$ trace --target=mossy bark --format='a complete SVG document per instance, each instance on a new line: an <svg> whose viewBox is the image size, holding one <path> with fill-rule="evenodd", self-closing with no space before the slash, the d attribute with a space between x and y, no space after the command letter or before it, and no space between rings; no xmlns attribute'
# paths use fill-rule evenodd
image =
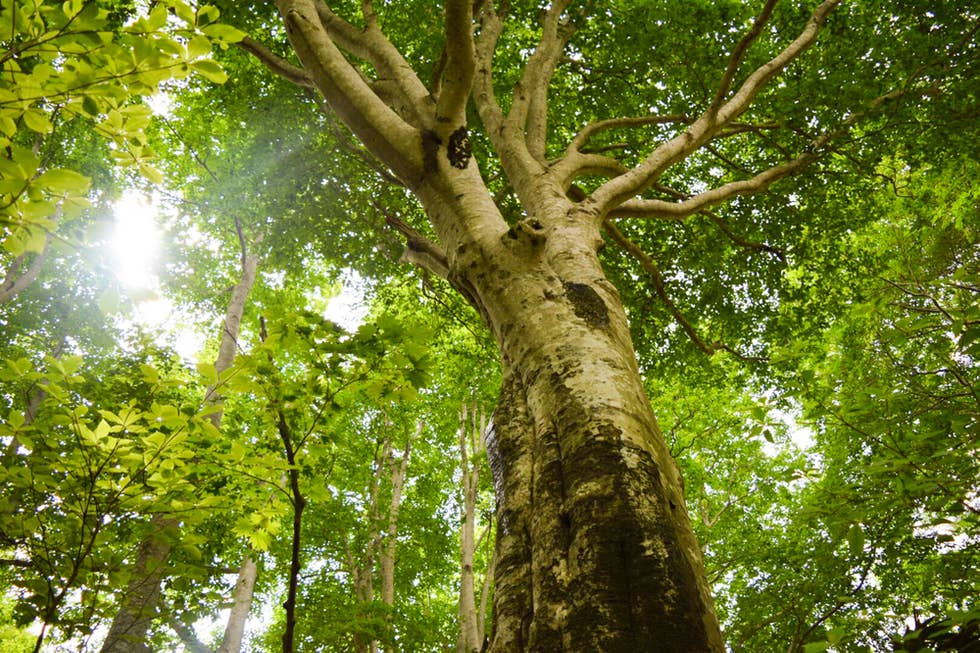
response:
<svg viewBox="0 0 980 653"><path fill-rule="evenodd" d="M498 535L496 557L494 618L491 652L598 651L718 652L724 650L700 555L685 507L681 475L665 444L641 381L621 300L604 276L595 253L598 238L553 227L501 238L504 247L483 250L479 265L471 265L458 282L468 284L499 344L505 380L487 444L497 499ZM517 251L521 265L507 265Z"/></svg>

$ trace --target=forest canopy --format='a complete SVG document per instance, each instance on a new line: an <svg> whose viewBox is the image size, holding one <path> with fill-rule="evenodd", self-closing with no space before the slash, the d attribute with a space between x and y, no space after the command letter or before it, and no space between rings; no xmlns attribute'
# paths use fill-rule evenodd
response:
<svg viewBox="0 0 980 653"><path fill-rule="evenodd" d="M0 652L273 651L657 651L766 653L980 651L980 222L977 10L967 3L766 1L278 0L274 3L176 0L0 0ZM121 265L119 249L134 255L150 282ZM123 241L124 224L153 226Z"/></svg>

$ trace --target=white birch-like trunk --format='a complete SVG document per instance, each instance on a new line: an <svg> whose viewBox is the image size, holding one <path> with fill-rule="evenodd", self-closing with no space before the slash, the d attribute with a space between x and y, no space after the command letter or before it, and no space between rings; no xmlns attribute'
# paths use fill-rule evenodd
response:
<svg viewBox="0 0 980 653"><path fill-rule="evenodd" d="M101 653L142 653L149 650L146 645L147 634L157 611L167 562L171 549L171 539L179 537L179 522L175 517L164 514L153 517L154 531L149 539L141 544L132 575L122 602L101 649ZM255 281L259 259L257 253L245 253L243 238L242 275L233 290L225 316L215 368L219 374L230 367L237 352L239 329L247 298ZM235 601L250 605L253 582L247 586L237 585ZM220 401L220 396L214 388L209 388L204 401L211 403ZM222 410L208 416L215 426L219 426L222 418ZM240 633L237 644L231 642L227 653L237 653L241 646ZM159 537L161 530L170 533L168 538ZM233 636L240 630L237 624L232 630ZM241 587L243 596L236 595ZM244 620L239 627L244 628Z"/></svg>
<svg viewBox="0 0 980 653"><path fill-rule="evenodd" d="M459 437L461 478L463 489L463 511L460 538L460 588L458 612L459 629L457 645L457 653L478 653L482 647L483 636L480 619L477 612L477 600L475 586L474 561L477 541L475 536L476 504L479 482L479 463L475 459L482 449L482 435L486 427L485 420L477 413L477 409L464 405L460 413Z"/></svg>
<svg viewBox="0 0 980 653"><path fill-rule="evenodd" d="M257 579L258 568L251 556L246 556L241 565L233 595L233 601L221 644L216 653L238 653L241 649L245 627L252 602L255 583Z"/></svg>

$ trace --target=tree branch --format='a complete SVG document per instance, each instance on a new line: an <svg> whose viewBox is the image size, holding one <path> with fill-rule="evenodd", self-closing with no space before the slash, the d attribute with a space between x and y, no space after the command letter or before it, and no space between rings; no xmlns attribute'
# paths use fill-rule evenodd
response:
<svg viewBox="0 0 980 653"><path fill-rule="evenodd" d="M492 0L482 0L479 16L480 30L476 42L476 65L473 98L486 128L486 133L495 149L509 182L529 213L535 214L544 195L542 185L551 184L553 180L547 173L543 162L533 157L528 149L525 130L526 120L514 110L513 104L509 115L505 118L495 96L492 75L492 65L495 48L503 27L503 18L508 6L507 0L501 0L501 10L496 10ZM512 103L516 102L520 83L515 88ZM525 67L524 78L530 74ZM555 185L554 190L558 191L559 187Z"/></svg>
<svg viewBox="0 0 980 653"><path fill-rule="evenodd" d="M473 98L481 119L487 128L487 134L496 147L503 121L503 113L496 98L493 81L493 58L498 40L503 28L503 19L495 8L492 0L484 0L478 14L480 30L474 41L475 49L475 70Z"/></svg>
<svg viewBox="0 0 980 653"><path fill-rule="evenodd" d="M770 80L804 52L814 43L830 13L840 4L840 0L825 0L814 11L800 35L775 57L755 70L743 83L733 97L716 111L709 110L710 115L717 115L719 122L726 123L735 118L746 110L756 95Z"/></svg>
<svg viewBox="0 0 980 653"><path fill-rule="evenodd" d="M742 60L749 47L759 35L771 16L778 0L768 0L759 15L754 22L750 29L737 45L730 58L728 66L720 82L709 112L717 111L731 87L733 81Z"/></svg>
<svg viewBox="0 0 980 653"><path fill-rule="evenodd" d="M420 234L416 230L392 213L379 203L372 201L372 206L383 215L387 224L406 237L406 248L402 255L402 261L414 264L444 279L449 279L449 265L447 257L441 248Z"/></svg>
<svg viewBox="0 0 980 653"><path fill-rule="evenodd" d="M669 114L671 115L657 116L627 117L602 120L588 124L574 137L567 150L568 153L579 152L591 138L605 131L616 129L639 127L655 124L670 124L674 123L689 124L693 122L693 118L683 114Z"/></svg>
<svg viewBox="0 0 980 653"><path fill-rule="evenodd" d="M528 61L521 80L513 91L511 110L508 119L516 127L523 129L526 135L526 144L531 155L540 162L544 162L545 156L547 129L547 99L550 82L568 40L574 32L570 25L563 24L561 16L571 3L571 0L558 0L550 5L544 16L542 23L542 34L538 45Z"/></svg>
<svg viewBox="0 0 980 653"><path fill-rule="evenodd" d="M696 347L709 356L720 350L726 351L741 360L763 362L767 360L763 357L753 357L742 354L721 341L717 341L710 343L706 342L673 302L667 293L661 272L653 259L625 236L610 220L606 220L603 224L604 229L620 247L633 256L650 275L656 294L664 303L675 320L682 328Z"/></svg>
<svg viewBox="0 0 980 653"><path fill-rule="evenodd" d="M316 0L316 8L323 27L340 49L370 63L377 73L379 79L369 84L382 99L405 119L417 128L431 127L432 117L426 109L433 107L433 101L428 91L401 54L381 32L371 1L361 3L366 26L363 30L355 27L337 15L321 0Z"/></svg>
<svg viewBox="0 0 980 653"><path fill-rule="evenodd" d="M236 45L255 57L272 72L295 84L305 88L314 88L313 82L303 69L290 63L274 53L267 46L252 38L247 36L240 41Z"/></svg>
<svg viewBox="0 0 980 653"><path fill-rule="evenodd" d="M816 153L805 153L790 161L773 167L750 179L731 182L696 195L680 202L672 202L656 199L634 199L625 201L609 213L611 217L656 218L682 219L738 195L757 193L767 188L774 182L787 176L817 158Z"/></svg>
<svg viewBox="0 0 980 653"><path fill-rule="evenodd" d="M699 213L707 217L733 242L738 246L756 251L766 252L774 255L782 262L786 261L785 253L781 250L765 243L760 243L743 238L730 229L722 218L716 212L704 210ZM679 199L685 199L691 196L677 190L661 184L655 185L656 190Z"/></svg>
<svg viewBox="0 0 980 653"><path fill-rule="evenodd" d="M423 173L419 131L407 123L371 89L337 47L321 20L317 7L312 0L277 0L277 6L284 19L291 42L304 66L331 107L338 115L357 135L369 150L394 172L396 176L413 186L420 180Z"/></svg>
<svg viewBox="0 0 980 653"><path fill-rule="evenodd" d="M770 80L804 52L816 39L829 13L839 4L840 0L825 0L814 11L800 35L775 57L749 75L732 98L717 109L710 107L682 133L657 147L644 161L630 171L603 184L592 195L596 217L601 220L611 211L648 187L670 166L688 157L747 109L753 99ZM664 207L656 206L642 207L657 210ZM628 210L634 214L640 209L634 207Z"/></svg>
<svg viewBox="0 0 980 653"><path fill-rule="evenodd" d="M473 0L448 0L445 7L446 21L445 28L446 32L445 61L440 78L439 89L436 112L436 120L453 126L466 125L466 105L473 87L475 70L475 54L473 36Z"/></svg>
<svg viewBox="0 0 980 653"><path fill-rule="evenodd" d="M810 142L801 154L790 160L760 173L749 179L731 182L698 194L679 202L668 202L657 199L636 199L626 200L608 213L613 217L656 218L681 219L738 195L755 193L765 190L773 183L799 170L818 158L821 151L832 141L847 133L853 125L886 104L903 96L908 91L896 90L872 100L865 111L853 113L833 130L825 132Z"/></svg>

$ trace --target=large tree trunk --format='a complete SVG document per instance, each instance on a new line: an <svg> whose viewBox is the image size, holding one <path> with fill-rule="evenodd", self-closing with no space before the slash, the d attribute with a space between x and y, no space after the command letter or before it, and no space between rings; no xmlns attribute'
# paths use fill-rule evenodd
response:
<svg viewBox="0 0 980 653"><path fill-rule="evenodd" d="M680 474L666 447L641 382L621 300L603 274L595 252L598 235L553 228L546 238L530 242L537 256L520 258L520 265L510 265L504 249L487 250L465 274L464 283L472 287L501 350L505 384L487 443L497 498L497 540L492 651L648 651L688 653L723 650L700 555L686 511Z"/></svg>
<svg viewBox="0 0 980 653"><path fill-rule="evenodd" d="M807 165L861 114L814 138L800 154L746 179L719 185L689 197L646 197L643 193L663 180L665 173L723 135L770 82L812 45L839 0L821 1L795 38L770 60L749 73L742 65L747 48L763 32L775 2L768 2L732 53L710 104L697 116L650 115L588 122L570 141L563 132L549 140L549 87L573 34L577 11L570 0L546 2L540 14L540 35L517 75L493 77L498 40L512 21L508 2L444 1L443 53L427 86L413 69L417 51L409 59L388 39L370 1L362 4L361 20L351 22L317 0L275 0L301 68L254 41L242 45L276 73L305 88L317 88L329 106L385 168L421 202L432 228L432 240L396 215L386 215L387 222L407 238L404 259L448 280L482 315L499 345L505 380L488 450L498 501L495 602L492 651L723 651L723 645L700 555L685 509L681 476L666 447L642 385L620 297L605 277L597 258L602 224L610 219L681 219L741 194L757 192ZM591 148L590 139L613 129L638 129L656 124L677 125L669 139L645 135L655 145L620 162L610 148ZM467 125L471 100L507 187L491 192L473 157ZM590 193L575 186L578 178L604 178ZM521 209L518 217L511 202L494 203L512 192ZM566 130L583 117L577 114L564 122ZM506 103L497 98L513 82ZM892 99L886 94L872 108Z"/></svg>

